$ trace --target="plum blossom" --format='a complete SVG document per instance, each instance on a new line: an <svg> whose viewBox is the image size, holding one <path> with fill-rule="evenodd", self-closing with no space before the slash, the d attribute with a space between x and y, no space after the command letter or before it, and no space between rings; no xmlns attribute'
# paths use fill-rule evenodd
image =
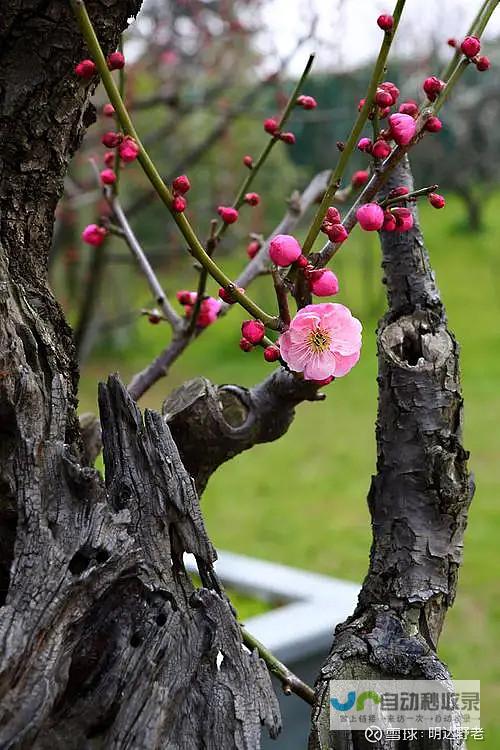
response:
<svg viewBox="0 0 500 750"><path fill-rule="evenodd" d="M281 335L278 342L282 359L286 362L291 370L302 373L306 380L323 381L332 377L340 377L346 375L358 361L360 356L362 327L360 321L353 317L349 309L340 303L321 303L305 306L295 315L287 331Z"/></svg>

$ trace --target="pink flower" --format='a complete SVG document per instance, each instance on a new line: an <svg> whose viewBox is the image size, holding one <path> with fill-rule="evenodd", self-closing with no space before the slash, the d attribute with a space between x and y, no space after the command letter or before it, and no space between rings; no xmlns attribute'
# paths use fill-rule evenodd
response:
<svg viewBox="0 0 500 750"><path fill-rule="evenodd" d="M102 111L103 115L107 117L111 117L115 115L115 110L112 104L110 103L106 103L103 107Z"/></svg>
<svg viewBox="0 0 500 750"><path fill-rule="evenodd" d="M244 200L248 205L253 206L257 206L260 202L260 197L259 193L251 192L246 194L245 193Z"/></svg>
<svg viewBox="0 0 500 750"><path fill-rule="evenodd" d="M115 70L122 69L125 64L125 58L123 54L118 51L114 51L116 52L110 53L107 57L107 64L110 71Z"/></svg>
<svg viewBox="0 0 500 750"><path fill-rule="evenodd" d="M359 359L361 346L361 323L353 316L348 308L338 303L323 303L309 305L299 310L291 322L288 330L279 337L280 355L292 371L303 373L305 380L322 380L332 377L340 377L346 375Z"/></svg>
<svg viewBox="0 0 500 750"><path fill-rule="evenodd" d="M383 231L392 232L396 230L396 221L394 217L390 211L386 211L384 214L384 222L382 228Z"/></svg>
<svg viewBox="0 0 500 750"><path fill-rule="evenodd" d="M239 342L239 346L241 350L245 352L249 352L253 350L253 346L246 338L242 337Z"/></svg>
<svg viewBox="0 0 500 750"><path fill-rule="evenodd" d="M231 224L235 223L238 219L239 215L238 210L232 207L220 206L217 209L217 211L220 216L222 220L225 224Z"/></svg>
<svg viewBox="0 0 500 750"><path fill-rule="evenodd" d="M77 76L83 79L87 80L93 77L97 72L97 68L95 64L92 60L88 59L84 59L77 64L74 69Z"/></svg>
<svg viewBox="0 0 500 750"><path fill-rule="evenodd" d="M172 210L176 213L180 213L184 212L187 206L187 202L185 198L179 195L174 195L172 202Z"/></svg>
<svg viewBox="0 0 500 750"><path fill-rule="evenodd" d="M114 165L115 161L115 153L112 151L107 151L104 155L103 161L107 167L111 167Z"/></svg>
<svg viewBox="0 0 500 750"><path fill-rule="evenodd" d="M390 94L391 98L391 105L396 104L398 97L399 99L400 92L397 86L393 82L388 81L382 82L379 86L379 88L384 90Z"/></svg>
<svg viewBox="0 0 500 750"><path fill-rule="evenodd" d="M259 344L262 340L265 334L265 325L259 320L245 320L241 326L241 332L243 337L253 345Z"/></svg>
<svg viewBox="0 0 500 750"><path fill-rule="evenodd" d="M223 302L212 297L207 297L202 300L196 322L196 326L200 328L204 328L216 321ZM197 297L196 293L192 292L191 293L187 292L192 300L191 304L185 304L186 317L190 317L192 313L192 309Z"/></svg>
<svg viewBox="0 0 500 750"><path fill-rule="evenodd" d="M424 128L429 132L439 132L442 127L442 123L439 118L435 116L431 116L426 120Z"/></svg>
<svg viewBox="0 0 500 750"><path fill-rule="evenodd" d="M296 102L298 106L302 106L306 110L311 110L317 108L317 101L312 96L304 95L300 95Z"/></svg>
<svg viewBox="0 0 500 750"><path fill-rule="evenodd" d="M358 208L356 212L356 217L362 229L366 231L376 231L381 229L384 221L384 211L377 203L365 203Z"/></svg>
<svg viewBox="0 0 500 750"><path fill-rule="evenodd" d="M402 207L391 208L391 212L395 220L396 224L395 231L402 232L408 231L412 228L414 223L413 216L411 212L408 208Z"/></svg>
<svg viewBox="0 0 500 750"><path fill-rule="evenodd" d="M394 22L392 15L386 14L381 14L377 19L377 24L381 29L385 31L389 31L393 28Z"/></svg>
<svg viewBox="0 0 500 750"><path fill-rule="evenodd" d="M352 175L351 182L354 188L358 188L364 185L368 180L369 176L369 172L365 170L358 170Z"/></svg>
<svg viewBox="0 0 500 750"><path fill-rule="evenodd" d="M445 199L442 195L434 193L429 193L428 198L429 202L434 208L439 209L443 208L445 205Z"/></svg>
<svg viewBox="0 0 500 750"><path fill-rule="evenodd" d="M191 186L189 179L186 175L180 175L173 180L172 184L173 190L183 195L190 190Z"/></svg>
<svg viewBox="0 0 500 750"><path fill-rule="evenodd" d="M388 197L392 198L396 197L400 197L409 193L409 189L405 186L400 186L393 188L390 192Z"/></svg>
<svg viewBox="0 0 500 750"><path fill-rule="evenodd" d="M382 159L386 158L391 152L391 148L389 144L383 139L378 139L374 144L372 149L372 153L375 158Z"/></svg>
<svg viewBox="0 0 500 750"><path fill-rule="evenodd" d="M481 56L477 59L476 63L476 67L478 71L482 72L486 71L490 68L491 64L490 59L486 56Z"/></svg>
<svg viewBox="0 0 500 750"><path fill-rule="evenodd" d="M94 224L89 224L83 231L81 236L83 241L88 244L92 246L97 247L101 245L104 241L108 233L107 229L98 225Z"/></svg>
<svg viewBox="0 0 500 750"><path fill-rule="evenodd" d="M139 154L139 147L133 138L127 137L119 144L119 154L121 159L125 162L131 162L135 160Z"/></svg>
<svg viewBox="0 0 500 750"><path fill-rule="evenodd" d="M308 276L311 290L314 295L321 297L329 296L337 294L339 290L339 283L335 274L330 269L318 269L310 272Z"/></svg>
<svg viewBox="0 0 500 750"><path fill-rule="evenodd" d="M414 119L410 115L398 113L394 113L389 118L389 124L392 137L398 145L403 146L407 145L411 141L415 134L416 130L416 124Z"/></svg>
<svg viewBox="0 0 500 750"><path fill-rule="evenodd" d="M290 265L298 259L302 254L300 245L296 239L293 236L281 234L274 237L271 241L269 248L269 254L272 261L278 266L285 267Z"/></svg>
<svg viewBox="0 0 500 750"><path fill-rule="evenodd" d="M435 76L431 76L424 80L423 89L427 96L430 101L434 101L445 86L445 82L441 80Z"/></svg>
<svg viewBox="0 0 500 750"><path fill-rule="evenodd" d="M176 294L177 300L183 305L194 305L196 301L197 296L196 292L192 292L187 290L179 290Z"/></svg>
<svg viewBox="0 0 500 750"><path fill-rule="evenodd" d="M286 143L291 145L295 144L296 140L296 136L291 132L284 132L279 135L280 140L281 140Z"/></svg>
<svg viewBox="0 0 500 750"><path fill-rule="evenodd" d="M264 358L267 362L273 362L277 361L280 357L280 351L278 347L274 345L270 345L265 348L263 352Z"/></svg>
<svg viewBox="0 0 500 750"><path fill-rule="evenodd" d="M479 38L472 36L468 36L461 42L460 48L464 55L470 58L476 56L479 52L481 48L481 44Z"/></svg>
<svg viewBox="0 0 500 750"><path fill-rule="evenodd" d="M100 171L100 176L101 182L105 185L113 185L116 181L116 174L113 169L109 168Z"/></svg>
<svg viewBox="0 0 500 750"><path fill-rule="evenodd" d="M372 149L372 143L371 139L367 137L364 137L359 140L357 147L360 151L370 153Z"/></svg>
<svg viewBox="0 0 500 750"><path fill-rule="evenodd" d="M377 105L381 107L389 107L393 104L393 100L391 94L387 91L379 87L376 92L374 100Z"/></svg>
<svg viewBox="0 0 500 750"><path fill-rule="evenodd" d="M329 222L333 224L337 224L341 222L341 216L339 211L335 206L330 206L327 210L325 218L325 221Z"/></svg>
<svg viewBox="0 0 500 750"><path fill-rule="evenodd" d="M105 133L101 138L101 143L108 148L114 148L121 144L122 140L122 135L119 133L111 131Z"/></svg>
<svg viewBox="0 0 500 750"><path fill-rule="evenodd" d="M409 115L415 118L418 114L418 106L416 102L409 100L411 101L404 102L400 105L399 109L399 113Z"/></svg>
<svg viewBox="0 0 500 750"><path fill-rule="evenodd" d="M256 240L252 240L247 246L247 254L250 259L253 259L258 252L261 246L259 242Z"/></svg>
<svg viewBox="0 0 500 750"><path fill-rule="evenodd" d="M278 121L274 118L267 118L266 120L265 118L263 125L266 132L272 135L276 135L275 134L278 129Z"/></svg>
<svg viewBox="0 0 500 750"><path fill-rule="evenodd" d="M348 236L348 233L344 225L340 223L330 225L327 231L327 235L330 241L334 244L340 244L346 240Z"/></svg>

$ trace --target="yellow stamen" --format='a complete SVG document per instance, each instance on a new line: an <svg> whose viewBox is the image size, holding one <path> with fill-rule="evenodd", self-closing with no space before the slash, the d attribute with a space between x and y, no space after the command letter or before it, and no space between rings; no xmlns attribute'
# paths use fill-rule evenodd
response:
<svg viewBox="0 0 500 750"><path fill-rule="evenodd" d="M321 353L325 351L329 348L331 341L331 337L329 332L321 328L317 328L309 334L308 338L308 342L309 346L314 353Z"/></svg>

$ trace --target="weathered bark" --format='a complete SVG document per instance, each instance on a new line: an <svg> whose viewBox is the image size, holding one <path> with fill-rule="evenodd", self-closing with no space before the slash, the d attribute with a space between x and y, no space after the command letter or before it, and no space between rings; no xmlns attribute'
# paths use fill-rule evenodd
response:
<svg viewBox="0 0 500 750"><path fill-rule="evenodd" d="M47 284L47 265L56 203L61 194L67 163L94 114L88 98L95 84L83 84L74 77L73 66L86 54L67 3L56 0L13 0L2 12L0 23L0 168L0 495L0 747L56 750L186 748L258 748L262 723L275 735L280 727L277 704L264 663L243 648L238 624L211 568L215 554L204 529L194 485L183 466L165 421L156 413L140 413L116 378L100 391L107 487L91 467L93 430L83 447L76 412L77 370L70 330ZM106 52L114 48L128 17L138 10L139 1L91 0L88 8ZM203 588L195 590L183 567L183 551L195 553Z"/></svg>
<svg viewBox="0 0 500 750"><path fill-rule="evenodd" d="M455 595L468 507L472 497L472 486L467 468L467 454L461 443L462 413L458 346L447 326L445 313L418 225L410 233L382 233L383 265L389 308L378 327L379 395L377 426L377 473L372 482L368 500L372 521L373 539L369 568L354 615L336 630L332 650L317 682L310 750L329 748L342 750L372 747L409 750L459 747L451 741L414 740L367 743L362 732L329 733L329 680L366 677L432 679L447 678L448 672L435 653L445 614ZM407 163L396 171L388 187L413 183Z"/></svg>

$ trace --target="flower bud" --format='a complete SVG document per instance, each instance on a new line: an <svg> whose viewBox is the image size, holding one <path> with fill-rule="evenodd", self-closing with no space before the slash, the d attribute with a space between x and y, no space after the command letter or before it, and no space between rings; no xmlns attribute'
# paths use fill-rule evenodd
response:
<svg viewBox="0 0 500 750"><path fill-rule="evenodd" d="M477 59L476 63L476 67L478 71L482 72L486 71L490 68L491 64L490 59L486 56L481 56Z"/></svg>
<svg viewBox="0 0 500 750"><path fill-rule="evenodd" d="M339 290L339 283L335 274L329 269L317 269L310 272L309 277L309 282L312 293L317 296L323 297L337 294Z"/></svg>
<svg viewBox="0 0 500 750"><path fill-rule="evenodd" d="M372 154L375 158L380 159L385 159L391 152L391 148L389 144L383 139L378 139L374 144L372 150Z"/></svg>
<svg viewBox="0 0 500 750"><path fill-rule="evenodd" d="M190 181L186 175L180 175L173 180L172 185L173 190L183 195L189 191L191 187Z"/></svg>
<svg viewBox="0 0 500 750"><path fill-rule="evenodd" d="M384 220L382 228L383 231L392 232L396 230L396 221L394 217L390 211L386 211L384 214Z"/></svg>
<svg viewBox="0 0 500 750"><path fill-rule="evenodd" d="M131 162L135 160L139 154L139 147L133 138L127 136L122 141L119 146L119 153L120 157L123 161L127 163Z"/></svg>
<svg viewBox="0 0 500 750"><path fill-rule="evenodd" d="M356 212L356 217L362 229L366 231L376 231L381 229L384 221L384 211L377 203L366 203L359 207Z"/></svg>
<svg viewBox="0 0 500 750"><path fill-rule="evenodd" d="M104 163L107 167L111 167L114 165L115 161L115 153L112 151L107 151L104 155Z"/></svg>
<svg viewBox="0 0 500 750"><path fill-rule="evenodd" d="M359 141L357 145L358 150L363 151L361 152L371 153L372 147L372 143L371 139L367 137L362 137Z"/></svg>
<svg viewBox="0 0 500 750"><path fill-rule="evenodd" d="M327 232L327 235L330 241L334 244L340 244L346 240L349 234L343 224L339 223L335 223L330 226Z"/></svg>
<svg viewBox="0 0 500 750"><path fill-rule="evenodd" d="M428 200L431 205L436 209L440 209L444 207L446 202L444 197L442 195L435 193L430 193L428 196Z"/></svg>
<svg viewBox="0 0 500 750"><path fill-rule="evenodd" d="M368 181L369 177L369 172L366 170L357 170L352 176L351 181L353 188L358 188L364 185Z"/></svg>
<svg viewBox="0 0 500 750"><path fill-rule="evenodd" d="M317 101L312 96L304 95L300 95L297 99L296 104L302 107L306 110L311 110L317 108Z"/></svg>
<svg viewBox="0 0 500 750"><path fill-rule="evenodd" d="M251 192L246 194L245 193L244 200L248 205L253 206L257 206L260 202L260 197L259 193Z"/></svg>
<svg viewBox="0 0 500 750"><path fill-rule="evenodd" d="M377 19L377 24L380 28L386 32L391 30L394 25L394 20L392 15L388 14L381 14Z"/></svg>
<svg viewBox="0 0 500 750"><path fill-rule="evenodd" d="M100 171L100 178L101 182L105 185L111 185L115 183L117 178L115 173L113 169L108 168Z"/></svg>
<svg viewBox="0 0 500 750"><path fill-rule="evenodd" d="M259 320L247 320L242 323L241 330L243 338L250 342L250 343L254 345L259 344L262 340L265 334L265 327L263 323Z"/></svg>
<svg viewBox="0 0 500 750"><path fill-rule="evenodd" d="M379 88L384 90L391 95L391 105L396 104L400 94L398 87L392 82L387 81L383 82L379 85Z"/></svg>
<svg viewBox="0 0 500 750"><path fill-rule="evenodd" d="M365 103L366 99L364 98L363 98L359 100L357 108L359 113L361 111Z"/></svg>
<svg viewBox="0 0 500 750"><path fill-rule="evenodd" d="M253 345L245 338L241 338L239 344L240 349L245 352L249 352L253 350Z"/></svg>
<svg viewBox="0 0 500 750"><path fill-rule="evenodd" d="M121 144L123 137L120 133L110 131L106 133L101 137L101 143L108 148L115 148Z"/></svg>
<svg viewBox="0 0 500 750"><path fill-rule="evenodd" d="M88 244L92 246L97 247L101 245L104 241L108 233L107 229L98 225L94 224L89 224L83 231L81 235L83 241Z"/></svg>
<svg viewBox="0 0 500 750"><path fill-rule="evenodd" d="M281 234L276 236L271 240L269 248L269 255L274 264L278 266L285 267L290 265L298 259L302 253L301 248L298 242L293 236Z"/></svg>
<svg viewBox="0 0 500 750"><path fill-rule="evenodd" d="M87 80L93 77L97 72L97 68L95 64L92 60L88 59L84 59L77 64L74 69L75 72L78 77Z"/></svg>
<svg viewBox="0 0 500 750"><path fill-rule="evenodd" d="M253 259L258 252L261 246L259 242L256 240L252 240L247 246L247 254L250 259Z"/></svg>
<svg viewBox="0 0 500 750"><path fill-rule="evenodd" d="M424 80L423 89L427 96L430 101L434 101L445 86L445 82L441 80L435 76L431 76Z"/></svg>
<svg viewBox="0 0 500 750"><path fill-rule="evenodd" d="M390 107L393 103L391 94L383 89L382 88L378 88L374 98L376 104L381 107Z"/></svg>
<svg viewBox="0 0 500 750"><path fill-rule="evenodd" d="M278 347L274 345L270 345L265 348L263 353L264 355L264 359L268 362L274 362L280 359L280 351Z"/></svg>
<svg viewBox="0 0 500 750"><path fill-rule="evenodd" d="M174 195L171 206L173 211L176 213L180 213L184 212L187 206L187 202L185 198L179 195Z"/></svg>
<svg viewBox="0 0 500 750"><path fill-rule="evenodd" d="M187 290L181 290L176 292L176 297L180 304L185 305L194 305L196 301L197 297L196 292L192 292Z"/></svg>
<svg viewBox="0 0 500 750"><path fill-rule="evenodd" d="M407 231L412 228L414 223L413 216L411 212L408 208L402 207L391 208L391 212L395 220L396 224L396 231L401 232Z"/></svg>
<svg viewBox="0 0 500 750"><path fill-rule="evenodd" d="M115 113L115 109L111 103L107 103L103 106L102 113L103 115L107 117L113 117Z"/></svg>
<svg viewBox="0 0 500 750"><path fill-rule="evenodd" d="M327 210L325 220L333 224L337 224L341 222L341 216L339 211L336 207L330 206Z"/></svg>
<svg viewBox="0 0 500 750"><path fill-rule="evenodd" d="M393 188L390 192L388 196L390 198L400 197L406 195L410 192L408 188L405 186L400 186Z"/></svg>
<svg viewBox="0 0 500 750"><path fill-rule="evenodd" d="M415 118L418 114L419 109L417 103L411 100L410 101L404 102L400 105L399 109L399 113L408 115Z"/></svg>
<svg viewBox="0 0 500 750"><path fill-rule="evenodd" d="M252 169L253 167L253 158L249 155L245 155L243 158L243 163L247 168Z"/></svg>
<svg viewBox="0 0 500 750"><path fill-rule="evenodd" d="M125 64L125 59L123 54L119 51L115 51L107 56L107 64L110 71L115 70L122 69Z"/></svg>
<svg viewBox="0 0 500 750"><path fill-rule="evenodd" d="M217 211L220 216L222 220L225 224L231 224L235 223L238 219L239 215L238 210L232 207L220 206L217 209Z"/></svg>
<svg viewBox="0 0 500 750"><path fill-rule="evenodd" d="M439 118L435 116L430 116L426 121L424 126L426 131L433 132L439 132L442 127L442 123Z"/></svg>
<svg viewBox="0 0 500 750"><path fill-rule="evenodd" d="M264 130L268 133L272 135L275 135L278 129L278 121L274 118L268 118L264 120Z"/></svg>
<svg viewBox="0 0 500 750"><path fill-rule="evenodd" d="M160 312L156 309L152 309L148 317L148 321L152 324L154 325L159 324L162 318Z"/></svg>
<svg viewBox="0 0 500 750"><path fill-rule="evenodd" d="M471 58L476 56L479 52L481 48L481 44L479 39L475 36L467 36L462 42L460 46L461 51L466 57Z"/></svg>
<svg viewBox="0 0 500 750"><path fill-rule="evenodd" d="M410 115L398 113L395 113L389 117L389 124L391 136L398 145L405 146L409 144L416 132L416 127L415 120Z"/></svg>
<svg viewBox="0 0 500 750"><path fill-rule="evenodd" d="M280 140L281 140L286 143L291 145L295 144L296 140L296 136L291 132L284 132L279 135Z"/></svg>
<svg viewBox="0 0 500 750"><path fill-rule="evenodd" d="M230 305L235 304L237 300L232 294L231 291L223 287L221 287L218 292L218 296L225 302ZM244 293L244 288L238 287L238 292Z"/></svg>
<svg viewBox="0 0 500 750"><path fill-rule="evenodd" d="M295 261L295 262L298 268L305 269L309 264L309 262L306 256L302 255Z"/></svg>

